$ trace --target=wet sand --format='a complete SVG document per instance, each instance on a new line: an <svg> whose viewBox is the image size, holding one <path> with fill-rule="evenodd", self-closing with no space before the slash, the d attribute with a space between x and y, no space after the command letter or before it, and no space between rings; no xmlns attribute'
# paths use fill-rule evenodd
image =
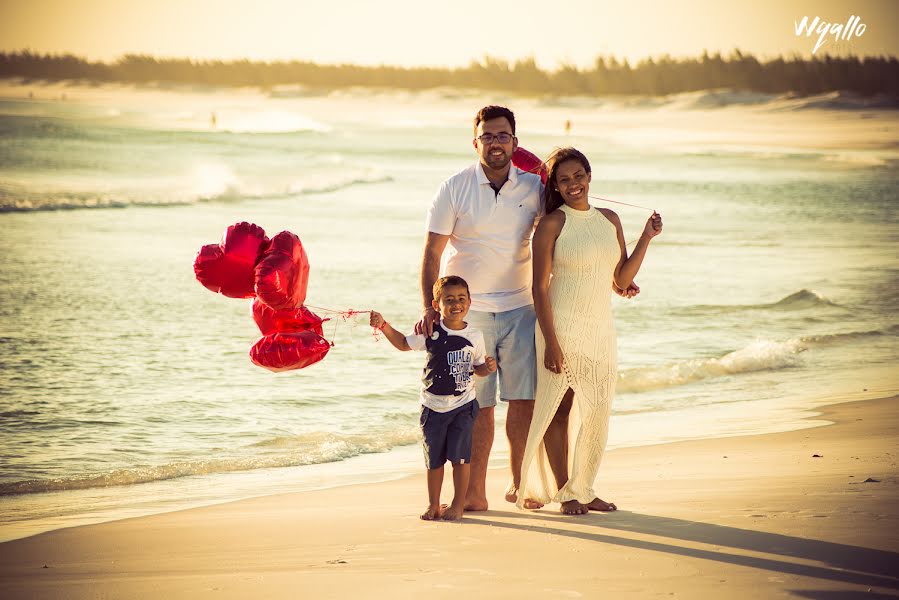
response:
<svg viewBox="0 0 899 600"><path fill-rule="evenodd" d="M425 523L416 517L426 506L424 474L398 481L266 497L178 512L60 530L0 545L0 587L2 598L458 598L899 598L899 481L896 462L899 433L899 397L827 405L819 418L835 424L785 433L701 440L615 450L606 454L598 486L604 499L618 503L619 512L565 518L554 504L535 512L521 511L501 499L507 472L493 469L488 476L490 511L467 514L461 523Z"/></svg>

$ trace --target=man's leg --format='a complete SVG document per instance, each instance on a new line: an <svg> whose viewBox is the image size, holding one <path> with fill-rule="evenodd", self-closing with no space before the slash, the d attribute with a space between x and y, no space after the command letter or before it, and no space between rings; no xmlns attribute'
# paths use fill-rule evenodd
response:
<svg viewBox="0 0 899 600"><path fill-rule="evenodd" d="M468 490L464 511L484 511L488 509L488 502L486 494L486 480L489 457L494 439L494 411L496 403L498 378L496 372L484 377L475 377L476 396L480 409L473 424L471 450L471 465ZM486 354L493 357L497 357L496 342L495 313L470 311L466 320L470 326L481 331L484 337Z"/></svg>
<svg viewBox="0 0 899 600"><path fill-rule="evenodd" d="M516 502L521 479L521 468L529 430L533 414L534 400L509 400L506 423L506 431L510 448L510 466L512 481L506 492L505 499L510 502Z"/></svg>
<svg viewBox="0 0 899 600"><path fill-rule="evenodd" d="M474 423L472 434L471 461L471 468L465 506L465 511L484 511L488 509L488 503L486 493L486 479L489 457L494 439L494 406L481 407Z"/></svg>

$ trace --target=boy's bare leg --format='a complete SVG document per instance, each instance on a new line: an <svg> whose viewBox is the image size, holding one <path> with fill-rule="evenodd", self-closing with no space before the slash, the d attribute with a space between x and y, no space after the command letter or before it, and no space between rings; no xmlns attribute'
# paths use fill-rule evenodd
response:
<svg viewBox="0 0 899 600"><path fill-rule="evenodd" d="M444 512L442 518L450 521L460 519L463 515L467 492L469 485L471 464L453 463L454 498L450 506Z"/></svg>
<svg viewBox="0 0 899 600"><path fill-rule="evenodd" d="M438 520L442 515L443 510L440 504L440 495L444 473L444 468L442 465L439 469L427 469L427 482L429 501L429 505L426 511L419 516L423 520Z"/></svg>
<svg viewBox="0 0 899 600"><path fill-rule="evenodd" d="M473 426L472 435L472 446L470 470L470 478L464 506L465 511L484 511L488 509L488 502L486 494L486 478L489 456L494 439L494 407L481 408Z"/></svg>
<svg viewBox="0 0 899 600"><path fill-rule="evenodd" d="M505 494L505 499L514 504L517 500L518 489L520 485L522 463L531 421L533 416L534 400L509 400L506 424L506 431L510 447L510 466L512 477L512 481Z"/></svg>

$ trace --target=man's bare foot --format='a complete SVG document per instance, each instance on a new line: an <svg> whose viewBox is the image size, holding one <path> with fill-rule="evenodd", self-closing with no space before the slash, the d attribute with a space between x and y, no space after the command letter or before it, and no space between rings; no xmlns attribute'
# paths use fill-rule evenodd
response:
<svg viewBox="0 0 899 600"><path fill-rule="evenodd" d="M523 507L526 509L535 510L543 507L545 505L536 500L530 498L526 498L523 503Z"/></svg>
<svg viewBox="0 0 899 600"><path fill-rule="evenodd" d="M453 521L461 519L463 515L464 511L462 507L457 507L452 505L444 511L441 517L442 520Z"/></svg>
<svg viewBox="0 0 899 600"><path fill-rule="evenodd" d="M488 510L488 502L486 497L480 498L476 498L466 497L466 503L463 509L467 512L475 512L484 511Z"/></svg>
<svg viewBox="0 0 899 600"><path fill-rule="evenodd" d="M560 509L561 513L568 515L580 515L589 513L588 506L581 503L576 500L570 500L562 503Z"/></svg>
<svg viewBox="0 0 899 600"><path fill-rule="evenodd" d="M595 499L585 506L590 510L602 512L612 512L617 510L617 506L613 503L608 503L598 498Z"/></svg>
<svg viewBox="0 0 899 600"><path fill-rule="evenodd" d="M420 519L428 521L431 520L437 520L441 518L447 509L447 505L443 504L436 507L430 505L427 510L420 515Z"/></svg>

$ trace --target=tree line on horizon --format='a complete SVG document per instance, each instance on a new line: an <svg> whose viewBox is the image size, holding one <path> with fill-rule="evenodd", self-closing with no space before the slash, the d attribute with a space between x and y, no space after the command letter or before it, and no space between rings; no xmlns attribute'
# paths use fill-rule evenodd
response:
<svg viewBox="0 0 899 600"><path fill-rule="evenodd" d="M899 60L895 57L815 57L778 57L763 61L736 49L727 57L705 52L701 57L676 59L669 56L641 60L634 65L614 57L598 57L591 68L579 68L567 64L553 71L540 69L533 58L511 62L490 57L461 68L331 65L300 61L259 62L246 60L206 61L128 54L111 63L89 61L71 54L41 54L25 51L0 53L0 78L23 78L27 80L109 82L144 84L156 82L232 87L270 88L287 85L300 85L314 88L375 87L419 90L442 87L485 89L525 94L580 95L594 96L620 94L664 95L720 88L773 94L784 93L811 95L833 91L850 91L865 96L884 94L899 96Z"/></svg>

